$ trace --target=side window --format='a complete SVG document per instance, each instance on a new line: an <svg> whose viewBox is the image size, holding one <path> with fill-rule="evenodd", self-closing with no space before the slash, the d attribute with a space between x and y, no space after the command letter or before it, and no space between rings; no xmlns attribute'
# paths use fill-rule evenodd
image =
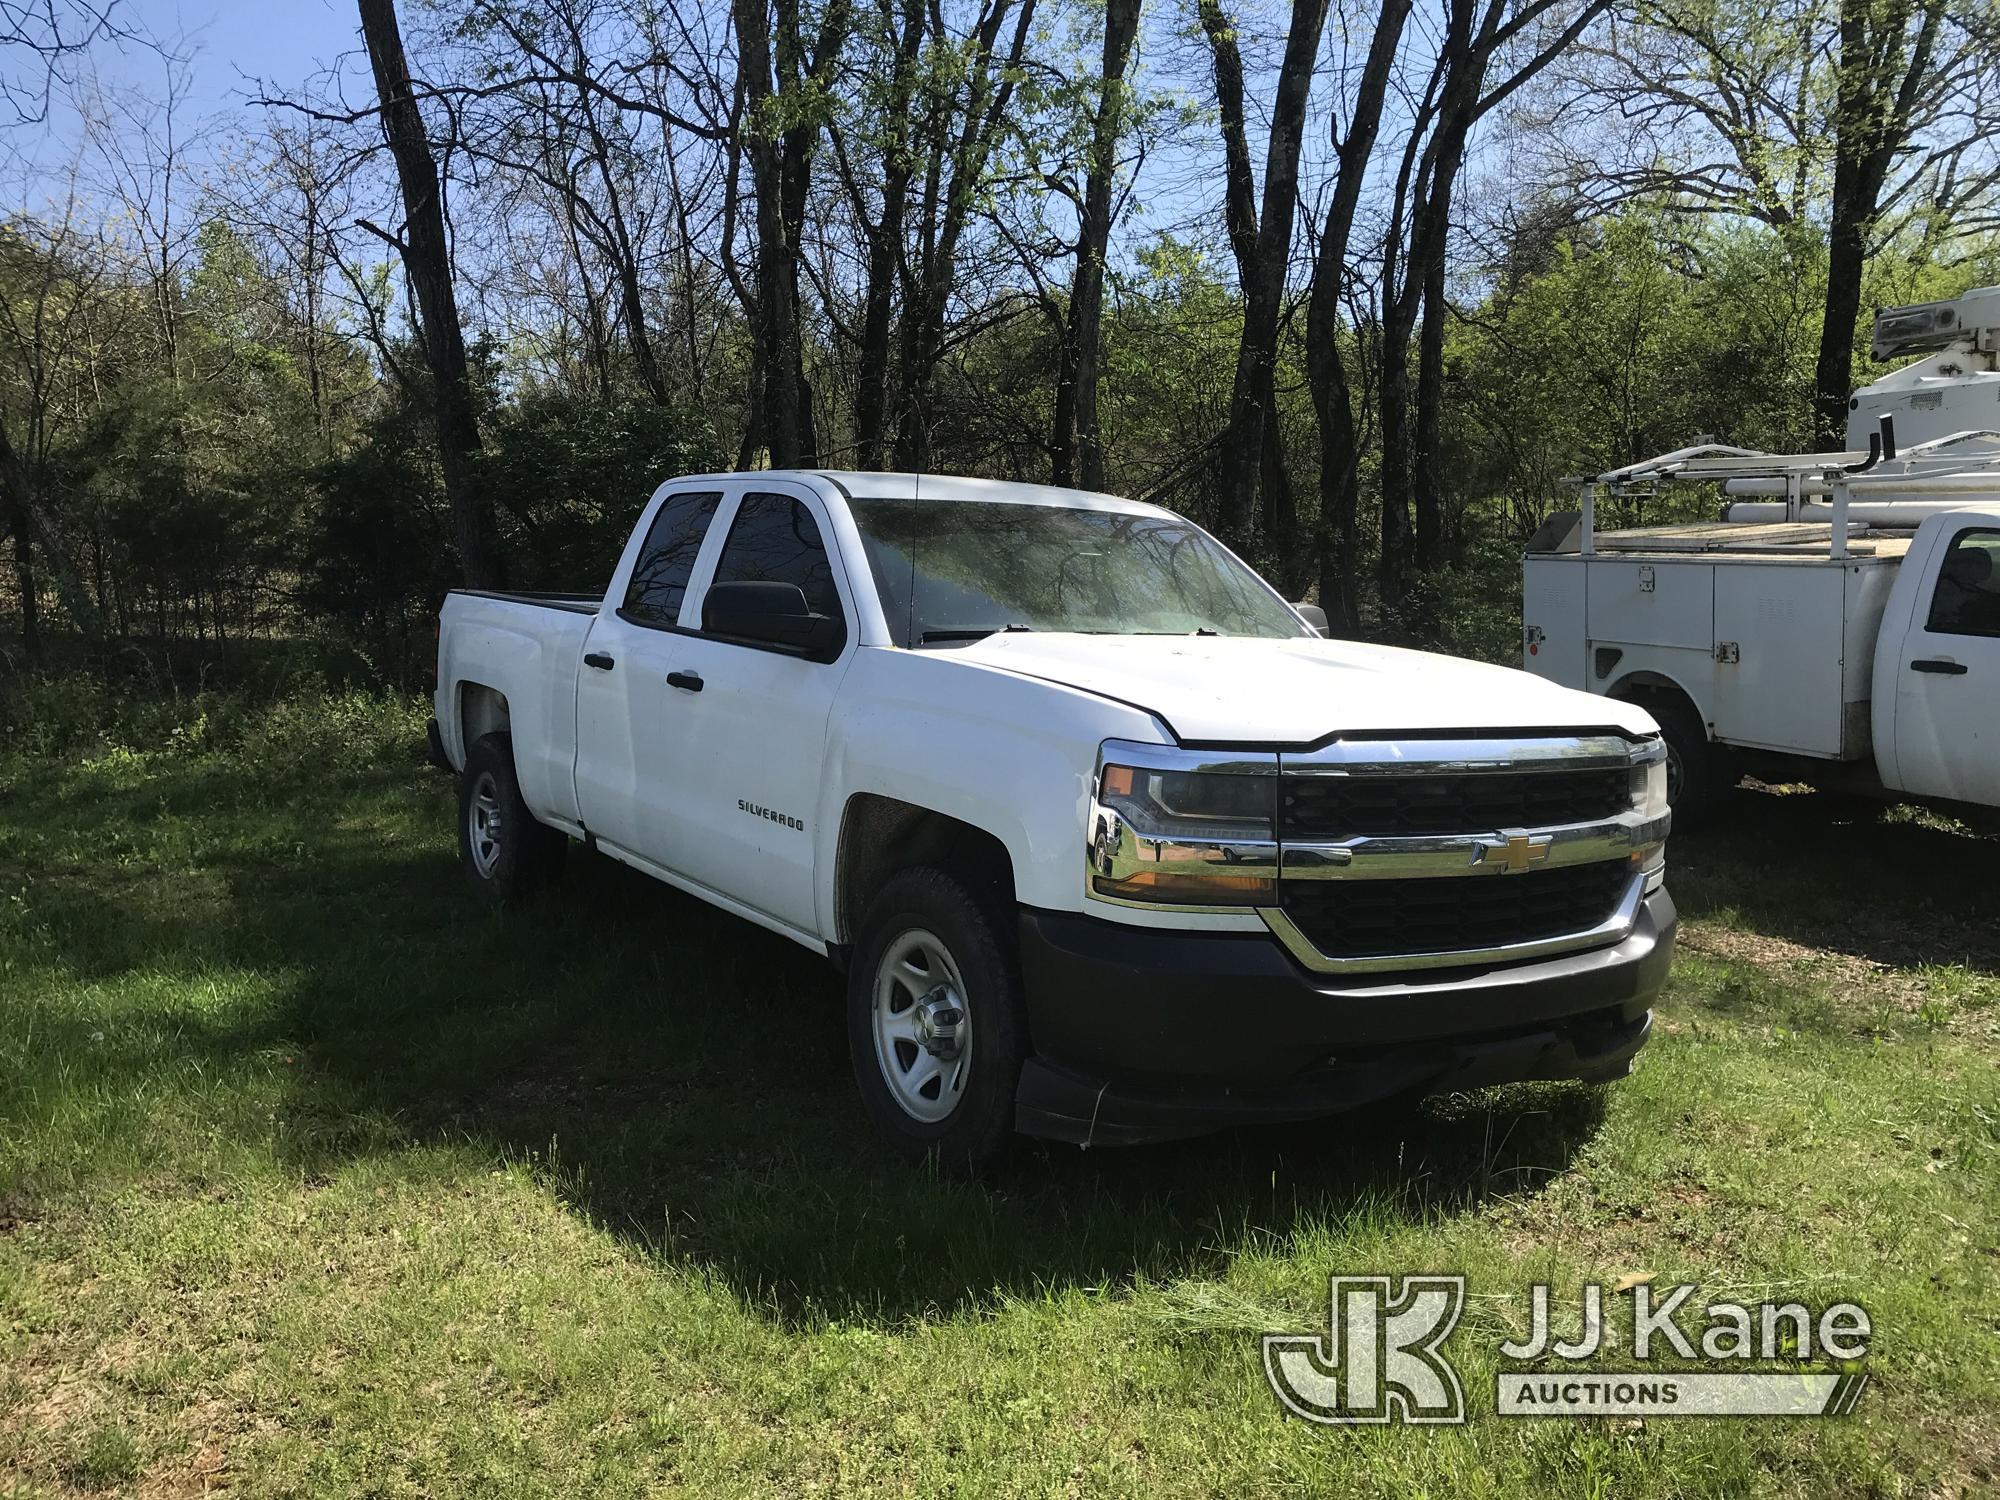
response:
<svg viewBox="0 0 2000 1500"><path fill-rule="evenodd" d="M2000 637L2000 531L1969 529L1956 535L1941 564L1925 628L1934 633Z"/></svg>
<svg viewBox="0 0 2000 1500"><path fill-rule="evenodd" d="M720 492L688 492L671 495L661 506L639 552L621 612L631 622L652 626L675 626L701 544L721 499Z"/></svg>
<svg viewBox="0 0 2000 1500"><path fill-rule="evenodd" d="M831 563L816 522L805 506L792 497L754 491L743 498L717 566L714 582L785 582L801 587L811 611L837 619L844 618L833 578Z"/></svg>

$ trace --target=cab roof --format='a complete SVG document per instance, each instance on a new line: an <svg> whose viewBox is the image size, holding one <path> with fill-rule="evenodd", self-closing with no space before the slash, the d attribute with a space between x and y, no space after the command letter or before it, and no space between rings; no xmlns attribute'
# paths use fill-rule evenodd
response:
<svg viewBox="0 0 2000 1500"><path fill-rule="evenodd" d="M1091 491L1021 482L936 474L863 471L810 470L797 472L829 480L851 499L918 499L962 502L1009 503L1154 515L1172 514L1163 508L1123 497Z"/></svg>

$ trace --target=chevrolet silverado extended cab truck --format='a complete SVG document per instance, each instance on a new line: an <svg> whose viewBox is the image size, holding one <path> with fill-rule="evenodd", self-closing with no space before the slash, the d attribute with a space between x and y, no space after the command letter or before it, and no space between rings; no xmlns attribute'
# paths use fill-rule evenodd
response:
<svg viewBox="0 0 2000 1500"><path fill-rule="evenodd" d="M1499 667L1320 638L1296 609L1210 536L1173 512L1107 495L931 475L759 472L676 479L654 493L602 599L455 591L442 608L433 749L460 774L460 853L474 889L502 904L544 879L574 840L827 956L846 971L850 1053L868 1115L905 1154L976 1168L1019 1132L1091 1145L1169 1138L1240 1120L1298 1120L1382 1098L1531 1078L1614 1079L1629 1070L1669 963L1676 913L1662 882L1667 815L1663 742L1646 711Z"/></svg>

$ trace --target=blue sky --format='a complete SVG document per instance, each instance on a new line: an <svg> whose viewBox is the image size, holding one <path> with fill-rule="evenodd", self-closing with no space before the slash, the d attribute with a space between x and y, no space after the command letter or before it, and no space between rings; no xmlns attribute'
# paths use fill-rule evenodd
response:
<svg viewBox="0 0 2000 1500"><path fill-rule="evenodd" d="M310 76L332 66L342 53L359 51L358 14L354 0L126 0L117 14L136 31L155 37L170 51L186 59L189 89L182 116L185 126L202 121L240 127L256 109L245 101L257 91L253 80L261 78L272 91L296 93ZM91 49L83 67L112 92L130 91L157 96L163 88L165 64L158 52L133 42L101 43ZM45 125L10 128L6 154L32 164L58 164L71 150L76 137L76 115L58 98Z"/></svg>
<svg viewBox="0 0 2000 1500"><path fill-rule="evenodd" d="M197 113L241 113L247 86L243 75L262 78L275 87L294 88L310 74L359 46L357 7L352 0L168 0L126 0L132 15L165 40L182 35L193 55L195 97L191 102ZM97 61L100 72L107 77L156 76L158 61L128 50L125 56L108 55Z"/></svg>

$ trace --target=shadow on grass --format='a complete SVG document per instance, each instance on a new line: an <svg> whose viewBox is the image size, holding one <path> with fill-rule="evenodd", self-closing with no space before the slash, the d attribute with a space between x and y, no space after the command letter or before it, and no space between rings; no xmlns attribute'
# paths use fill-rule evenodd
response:
<svg viewBox="0 0 2000 1500"><path fill-rule="evenodd" d="M894 1160L869 1135L848 1073L841 980L820 958L609 862L575 852L564 883L525 910L503 916L477 906L455 865L445 784L401 771L360 772L295 797L193 769L108 795L44 805L85 848L154 807L201 811L206 839L172 880L142 859L58 859L36 874L46 931L69 973L113 987L130 978L139 1023L95 1047L102 1066L136 1080L169 1048L218 1077L287 1057L275 1150L303 1174L329 1174L356 1158L417 1143L468 1144L494 1161L531 1158L574 1206L667 1261L707 1270L777 1321L886 1320L986 1306L996 1299L1211 1274L1245 1244L1318 1226L1405 1222L1534 1185L1565 1166L1598 1126L1602 1101L1594 1091L1549 1086L1154 1147L1091 1152L1029 1145L998 1179L978 1185L939 1179ZM209 1013L180 1006L175 989L242 975L249 998ZM90 1037L43 1034L40 1052L85 1053ZM425 836L396 838L383 816L409 817L413 798Z"/></svg>
<svg viewBox="0 0 2000 1500"><path fill-rule="evenodd" d="M1674 836L1670 846L1670 887L1684 916L1729 918L1733 913L1755 932L1897 968L1954 962L1986 975L2000 974L2000 927L1994 924L1981 894L1992 890L2000 838L1947 826L1944 821L1857 798L1745 789L1726 797L1707 829Z"/></svg>

